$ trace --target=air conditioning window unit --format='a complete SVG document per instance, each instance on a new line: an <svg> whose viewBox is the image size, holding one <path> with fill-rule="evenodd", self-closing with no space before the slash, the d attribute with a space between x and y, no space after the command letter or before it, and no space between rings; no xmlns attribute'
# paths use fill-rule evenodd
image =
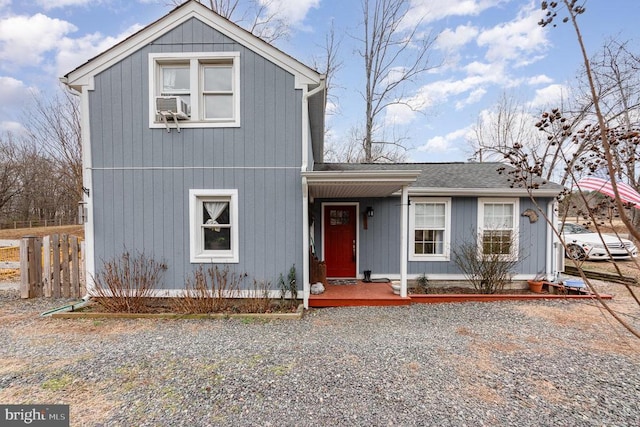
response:
<svg viewBox="0 0 640 427"><path fill-rule="evenodd" d="M185 120L189 118L188 113L188 105L178 96L158 96L155 98L156 106L156 114L165 117L169 116L175 119Z"/></svg>

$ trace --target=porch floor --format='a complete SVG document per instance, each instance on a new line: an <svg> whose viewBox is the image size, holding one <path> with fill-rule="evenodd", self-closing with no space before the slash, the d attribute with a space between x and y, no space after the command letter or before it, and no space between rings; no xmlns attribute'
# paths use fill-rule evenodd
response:
<svg viewBox="0 0 640 427"><path fill-rule="evenodd" d="M354 284L335 285L331 284L326 285L324 293L317 295L309 295L309 307L328 307L351 306L398 306L411 304L411 298L403 298L398 295L393 294L391 283L365 283L359 280Z"/></svg>
<svg viewBox="0 0 640 427"><path fill-rule="evenodd" d="M319 295L309 295L309 307L334 307L357 306L398 306L409 305L413 303L420 303L424 304L435 303L487 302L504 301L524 301L544 299L561 299L565 300L578 299L594 299L593 295L582 293L577 294L565 293L559 294L545 288L542 293L532 294L442 294L415 295L405 298L393 294L391 283L366 283L359 280L354 284L345 284L341 285L329 284L325 287L325 292ZM600 294L601 299L612 299L612 295Z"/></svg>

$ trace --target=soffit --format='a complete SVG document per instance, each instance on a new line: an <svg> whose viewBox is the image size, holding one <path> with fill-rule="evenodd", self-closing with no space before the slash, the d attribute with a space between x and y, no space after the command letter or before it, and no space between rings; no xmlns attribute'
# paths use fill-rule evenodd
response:
<svg viewBox="0 0 640 427"><path fill-rule="evenodd" d="M337 198L388 197L401 190L403 186L407 186L416 181L421 171L397 171L389 171L364 172L360 171L354 172L306 172L302 174L307 182L310 195L315 198Z"/></svg>

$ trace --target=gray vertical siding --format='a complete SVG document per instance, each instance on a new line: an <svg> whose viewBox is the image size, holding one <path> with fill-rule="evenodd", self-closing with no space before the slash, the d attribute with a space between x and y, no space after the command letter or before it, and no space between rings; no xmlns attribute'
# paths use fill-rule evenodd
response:
<svg viewBox="0 0 640 427"><path fill-rule="evenodd" d="M118 256L125 250L141 252L167 262L169 267L163 285L167 288L182 288L186 275L200 266L189 263L189 189L238 189L239 207L240 264L229 264L232 270L248 274L252 278L274 282L280 273L285 274L294 263L301 278L302 254L302 225L300 167L302 158L301 141L302 91L294 89L294 76L193 18L95 77L95 89L90 95L93 186L91 195L94 204L96 265L99 269L103 261ZM231 51L240 52L241 127L173 130L169 133L164 129L150 129L148 121L148 54L154 52L184 52Z"/></svg>
<svg viewBox="0 0 640 427"><path fill-rule="evenodd" d="M364 230L362 221L360 221L359 273L365 270L372 270L373 274L381 274L398 275L400 270L400 198L373 198L371 199L355 199L348 202L360 202L360 218L368 206L374 207L375 217L368 219L368 229ZM528 218L519 216L520 240L519 245L522 255L516 269L516 274L534 274L545 271L546 254L545 250L551 250L550 244L547 240L546 223L541 217L536 223L530 223ZM478 202L476 197L453 197L451 209L451 242L454 247L470 240L477 231L477 222ZM453 261L439 261L427 262L409 261L408 266L408 274L462 274ZM322 254L321 213L321 202L340 203L340 200L315 200L314 205L315 224L314 234L317 253ZM529 208L536 209L528 198L520 198L520 213ZM545 207L550 201L545 199L538 202Z"/></svg>

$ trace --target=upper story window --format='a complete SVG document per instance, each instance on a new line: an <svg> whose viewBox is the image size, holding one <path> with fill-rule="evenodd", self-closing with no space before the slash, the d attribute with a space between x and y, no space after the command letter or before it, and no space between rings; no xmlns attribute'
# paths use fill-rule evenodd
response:
<svg viewBox="0 0 640 427"><path fill-rule="evenodd" d="M517 257L518 253L518 219L517 214L519 207L518 199L485 199L481 198L479 201L478 218L480 237L480 252L486 255L500 255L506 258Z"/></svg>
<svg viewBox="0 0 640 427"><path fill-rule="evenodd" d="M409 228L410 230L410 261L444 261L449 260L451 224L451 198L412 198L410 206Z"/></svg>
<svg viewBox="0 0 640 427"><path fill-rule="evenodd" d="M157 114L156 105L156 97L179 97L183 103L184 115L180 117L180 127L236 127L240 125L239 52L211 52L209 53L176 53L172 54L158 53L149 55L150 127L165 127L162 117Z"/></svg>

